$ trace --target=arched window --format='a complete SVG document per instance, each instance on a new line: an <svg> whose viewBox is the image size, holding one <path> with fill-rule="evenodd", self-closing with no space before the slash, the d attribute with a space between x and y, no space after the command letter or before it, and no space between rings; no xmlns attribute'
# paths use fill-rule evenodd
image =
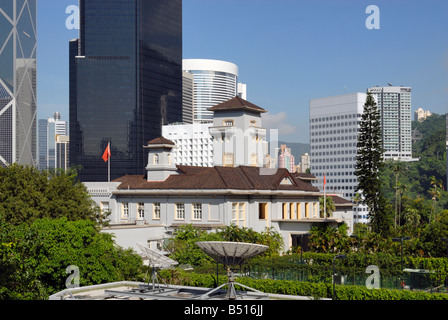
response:
<svg viewBox="0 0 448 320"><path fill-rule="evenodd" d="M153 158L154 165L160 164L159 163L159 155L157 154L155 154Z"/></svg>

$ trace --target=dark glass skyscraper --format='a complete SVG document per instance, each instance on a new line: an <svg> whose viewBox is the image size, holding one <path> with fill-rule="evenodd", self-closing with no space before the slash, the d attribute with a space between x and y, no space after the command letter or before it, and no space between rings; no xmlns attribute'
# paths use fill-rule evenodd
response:
<svg viewBox="0 0 448 320"><path fill-rule="evenodd" d="M70 166L80 166L79 176L81 181L108 181L108 167L101 157L109 142L111 147L110 169L112 180L127 174L143 174L148 161L143 146L149 141L161 135L161 127L165 124L182 121L182 0L80 0L80 38L70 42Z"/></svg>
<svg viewBox="0 0 448 320"><path fill-rule="evenodd" d="M0 5L0 136L0 166L7 166L12 163L18 163L24 165L37 165L37 140L36 133L37 129L36 122L37 111L36 100L36 58L37 40L36 17L36 0L1 0Z"/></svg>

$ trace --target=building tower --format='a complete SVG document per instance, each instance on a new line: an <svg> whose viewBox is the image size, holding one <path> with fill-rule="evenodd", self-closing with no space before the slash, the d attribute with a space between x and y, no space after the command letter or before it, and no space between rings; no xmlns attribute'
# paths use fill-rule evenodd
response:
<svg viewBox="0 0 448 320"><path fill-rule="evenodd" d="M242 84L238 86L238 67L233 63L219 60L199 59L183 59L183 70L194 75L194 122L201 123L209 123L213 122L213 112L209 108L233 98L238 95L238 88L242 91L239 95L246 97L246 86Z"/></svg>
<svg viewBox="0 0 448 320"><path fill-rule="evenodd" d="M323 192L323 180L325 174L326 182L326 191L339 193L345 198L349 200L354 199L357 193L355 193L358 183L355 173L357 152L357 140L358 132L363 111L367 96L365 93L354 93L337 96L314 99L310 100L310 170L319 180L315 185ZM355 208L355 222L359 222L364 223L368 222L367 218L367 207L360 205Z"/></svg>
<svg viewBox="0 0 448 320"><path fill-rule="evenodd" d="M37 165L37 138L36 133L37 129L36 58L37 39L36 24L36 0L10 0L1 2L0 13L0 166L6 166L15 162L24 165Z"/></svg>
<svg viewBox="0 0 448 320"><path fill-rule="evenodd" d="M57 159L58 155L57 150L57 140L59 136L68 136L68 122L60 119L61 117L60 113L56 112L52 118L44 119L39 119L39 169L44 170L53 169L58 167L57 163L58 163Z"/></svg>
<svg viewBox="0 0 448 320"><path fill-rule="evenodd" d="M268 146L266 139L266 129L262 127L262 123L261 114L267 112L266 110L237 96L234 98L219 104L207 110L214 112L213 121L213 125L208 129L213 139L213 161L215 166L223 166L234 167L242 165L249 166L264 167L266 161Z"/></svg>
<svg viewBox="0 0 448 320"><path fill-rule="evenodd" d="M367 90L372 93L378 106L378 110L380 111L383 137L384 158L405 161L412 161L411 106L411 87L399 87L389 86L387 87L372 87Z"/></svg>
<svg viewBox="0 0 448 320"><path fill-rule="evenodd" d="M80 0L80 31L79 38L70 42L70 166L80 166L79 177L81 181L108 181L108 167L101 158L109 142L111 151L110 163L111 179L115 179L127 174L143 174L147 159L146 154L142 146L149 141L160 136L162 125L182 121L182 0Z"/></svg>

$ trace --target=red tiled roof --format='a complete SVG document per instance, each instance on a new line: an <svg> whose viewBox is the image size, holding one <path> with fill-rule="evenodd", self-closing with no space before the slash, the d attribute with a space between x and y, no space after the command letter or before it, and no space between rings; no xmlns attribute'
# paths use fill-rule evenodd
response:
<svg viewBox="0 0 448 320"><path fill-rule="evenodd" d="M236 96L236 97L216 105L212 107L207 109L207 110L216 112L217 111L239 110L245 110L259 113L263 113L267 112L266 110L254 104L243 99L238 96Z"/></svg>
<svg viewBox="0 0 448 320"><path fill-rule="evenodd" d="M113 181L122 183L118 186L118 190L155 189L165 190L170 189L225 189L248 190L289 190L315 192L319 192L319 189L299 179L293 178L287 169L277 169L273 175L264 175L260 174L260 168L256 167L243 166L235 167L223 167L219 166L211 167L196 167L177 165L179 174L170 176L164 181L147 181L145 175L127 175ZM290 178L291 184L282 184L280 183L285 176Z"/></svg>
<svg viewBox="0 0 448 320"><path fill-rule="evenodd" d="M170 145L174 145L176 144L172 141L167 139L162 136L157 138L156 138L148 142L147 145L152 145L163 144Z"/></svg>

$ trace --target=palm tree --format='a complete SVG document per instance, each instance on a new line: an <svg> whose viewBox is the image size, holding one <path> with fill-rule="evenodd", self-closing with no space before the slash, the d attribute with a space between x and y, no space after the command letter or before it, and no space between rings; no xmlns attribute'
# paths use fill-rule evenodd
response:
<svg viewBox="0 0 448 320"><path fill-rule="evenodd" d="M335 204L333 198L330 196L326 196L325 198L326 200L325 201L326 211L327 217L332 217L333 212L336 210ZM322 197L319 199L320 209L320 217L323 218L324 216L324 197Z"/></svg>
<svg viewBox="0 0 448 320"><path fill-rule="evenodd" d="M441 193L439 189L439 188L442 189L442 181L435 178L435 176L431 176L430 179L430 183L433 188L434 189L431 189L427 192L432 196L433 204L433 209L432 213L434 216L434 220L435 222L436 212L436 199L440 197Z"/></svg>

